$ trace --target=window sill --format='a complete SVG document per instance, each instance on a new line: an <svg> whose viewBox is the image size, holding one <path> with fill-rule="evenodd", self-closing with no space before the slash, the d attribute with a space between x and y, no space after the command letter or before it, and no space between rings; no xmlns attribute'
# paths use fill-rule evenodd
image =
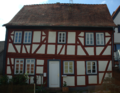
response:
<svg viewBox="0 0 120 93"><path fill-rule="evenodd" d="M15 44L23 44L21 43L12 43Z"/></svg>
<svg viewBox="0 0 120 93"><path fill-rule="evenodd" d="M67 44L65 43L56 43L59 44Z"/></svg>
<svg viewBox="0 0 120 93"><path fill-rule="evenodd" d="M76 75L74 74L62 74L65 75Z"/></svg>
<svg viewBox="0 0 120 93"><path fill-rule="evenodd" d="M24 43L22 44L27 44L28 45L32 43Z"/></svg>
<svg viewBox="0 0 120 93"><path fill-rule="evenodd" d="M87 46L96 46L94 45L84 45Z"/></svg>
<svg viewBox="0 0 120 93"><path fill-rule="evenodd" d="M95 45L98 46L106 46L104 45Z"/></svg>
<svg viewBox="0 0 120 93"><path fill-rule="evenodd" d="M95 74L85 74L88 75L97 75L97 73Z"/></svg>

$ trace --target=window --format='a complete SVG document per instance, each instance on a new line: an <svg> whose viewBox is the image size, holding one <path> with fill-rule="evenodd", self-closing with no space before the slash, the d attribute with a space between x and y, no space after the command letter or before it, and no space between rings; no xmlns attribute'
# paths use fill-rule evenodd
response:
<svg viewBox="0 0 120 93"><path fill-rule="evenodd" d="M117 53L119 49L120 51L120 44L114 44L114 60L116 60L117 62L118 58L118 54L115 53L116 51Z"/></svg>
<svg viewBox="0 0 120 93"><path fill-rule="evenodd" d="M95 61L88 61L86 62L87 74L97 74L97 62Z"/></svg>
<svg viewBox="0 0 120 93"><path fill-rule="evenodd" d="M116 51L120 50L120 44L116 44Z"/></svg>
<svg viewBox="0 0 120 93"><path fill-rule="evenodd" d="M32 32L30 31L25 31L24 34L24 43L29 44L31 43L32 36Z"/></svg>
<svg viewBox="0 0 120 93"><path fill-rule="evenodd" d="M23 69L24 59L15 59L15 72L13 73L18 74L23 74Z"/></svg>
<svg viewBox="0 0 120 93"><path fill-rule="evenodd" d="M96 45L104 45L104 33L96 33Z"/></svg>
<svg viewBox="0 0 120 93"><path fill-rule="evenodd" d="M34 74L35 61L35 59L26 59L26 72L29 74Z"/></svg>
<svg viewBox="0 0 120 93"><path fill-rule="evenodd" d="M14 43L21 43L22 39L22 31L15 31L14 39Z"/></svg>
<svg viewBox="0 0 120 93"><path fill-rule="evenodd" d="M86 45L94 45L94 33L86 33Z"/></svg>
<svg viewBox="0 0 120 93"><path fill-rule="evenodd" d="M116 51L116 44L114 44L114 51Z"/></svg>
<svg viewBox="0 0 120 93"><path fill-rule="evenodd" d="M120 33L120 24L118 27L118 33Z"/></svg>
<svg viewBox="0 0 120 93"><path fill-rule="evenodd" d="M66 43L66 32L58 32L58 43Z"/></svg>
<svg viewBox="0 0 120 93"><path fill-rule="evenodd" d="M64 74L74 74L74 61L64 61L63 68L64 66Z"/></svg>

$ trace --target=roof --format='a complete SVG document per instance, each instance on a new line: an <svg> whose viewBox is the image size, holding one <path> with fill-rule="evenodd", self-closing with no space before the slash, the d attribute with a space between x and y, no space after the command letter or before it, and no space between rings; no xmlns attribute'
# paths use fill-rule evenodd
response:
<svg viewBox="0 0 120 93"><path fill-rule="evenodd" d="M47 4L29 5L25 5L14 17L10 22L4 25L5 26L71 26L88 27L111 27L115 26L115 25L111 17L108 9L106 4L99 4L95 5L87 4L63 4L60 3L56 4Z"/></svg>
<svg viewBox="0 0 120 93"><path fill-rule="evenodd" d="M114 19L120 10L120 4L117 9L113 12L112 17Z"/></svg>
<svg viewBox="0 0 120 93"><path fill-rule="evenodd" d="M4 49L4 45L5 41L0 41L0 54Z"/></svg>

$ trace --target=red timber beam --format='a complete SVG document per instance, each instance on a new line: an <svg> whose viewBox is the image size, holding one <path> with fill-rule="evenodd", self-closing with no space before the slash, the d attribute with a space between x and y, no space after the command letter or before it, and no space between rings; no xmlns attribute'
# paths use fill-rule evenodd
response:
<svg viewBox="0 0 120 93"><path fill-rule="evenodd" d="M104 48L100 54L101 57L103 53L111 41L111 39L110 39L107 44L106 44Z"/></svg>

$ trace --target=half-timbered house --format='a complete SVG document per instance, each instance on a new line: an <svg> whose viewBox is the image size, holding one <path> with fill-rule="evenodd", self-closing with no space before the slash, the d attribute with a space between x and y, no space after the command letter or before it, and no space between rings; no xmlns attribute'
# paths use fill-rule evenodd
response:
<svg viewBox="0 0 120 93"><path fill-rule="evenodd" d="M51 4L29 5L25 5L15 16L10 22L4 25L6 28L6 42L5 47L6 51L5 53L6 55L4 64L5 66L5 72L10 78L16 75L21 74L28 73L29 77L28 84L33 84L34 83L33 79L35 75L37 78L37 84L39 85L47 80L46 86L50 87L50 88L54 87L58 88L63 86L63 82L66 81L69 87L84 87L92 85L98 85L102 84L104 78L108 76L107 72L112 74L112 56L113 52L112 51L113 45L114 31L113 27L115 26L111 17L108 9L105 4L101 5L74 4L63 4L57 3L59 4ZM41 80L42 77L42 82Z"/></svg>

